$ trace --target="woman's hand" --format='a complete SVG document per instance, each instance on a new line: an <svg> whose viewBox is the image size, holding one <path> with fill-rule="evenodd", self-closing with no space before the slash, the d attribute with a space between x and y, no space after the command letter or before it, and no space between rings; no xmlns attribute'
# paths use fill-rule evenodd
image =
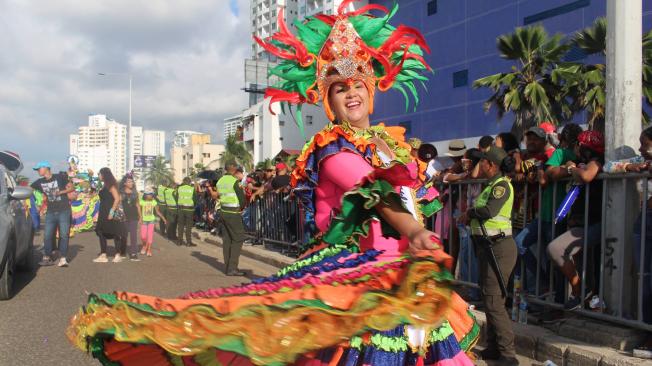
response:
<svg viewBox="0 0 652 366"><path fill-rule="evenodd" d="M416 254L421 251L429 251L434 250L440 248L439 244L440 240L436 233L429 231L424 228L421 229L408 236L410 242L409 251L412 254Z"/></svg>
<svg viewBox="0 0 652 366"><path fill-rule="evenodd" d="M109 214L108 216L108 220L113 220L114 217L113 214Z"/></svg>

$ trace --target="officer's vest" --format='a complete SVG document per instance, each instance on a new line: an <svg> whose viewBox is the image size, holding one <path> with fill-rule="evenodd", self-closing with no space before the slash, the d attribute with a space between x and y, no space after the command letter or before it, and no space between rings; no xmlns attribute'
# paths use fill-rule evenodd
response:
<svg viewBox="0 0 652 366"><path fill-rule="evenodd" d="M178 203L179 207L188 208L194 208L193 195L194 191L194 187L189 185L183 185L178 187Z"/></svg>
<svg viewBox="0 0 652 366"><path fill-rule="evenodd" d="M155 212L155 208L158 204L157 201L153 200L143 200L141 197L140 203L142 214L142 218L143 222L155 222L156 220Z"/></svg>
<svg viewBox="0 0 652 366"><path fill-rule="evenodd" d="M176 206L177 204L176 200L173 193L174 193L174 189L170 188L167 188L165 191L165 200L167 205L170 206Z"/></svg>
<svg viewBox="0 0 652 366"><path fill-rule="evenodd" d="M165 195L166 187L162 185L159 185L158 188L157 195L157 199L160 204L164 205L166 204L166 200Z"/></svg>
<svg viewBox="0 0 652 366"><path fill-rule="evenodd" d="M219 199L221 208L228 211L235 211L239 210L240 206L237 195L235 191L234 186L238 180L234 176L230 175L224 175L217 183L216 187L217 187L219 195Z"/></svg>
<svg viewBox="0 0 652 366"><path fill-rule="evenodd" d="M511 215L514 195L513 194L513 188L507 177L500 177L484 189L476 200L474 207L475 208L485 207L492 194L494 187L501 182L507 182L510 191L503 193L508 195L508 197L499 211L499 214L489 219L484 222L485 228L487 229L488 235L495 235L500 232L504 232L511 236L512 223L511 222ZM470 224L473 235L481 235L480 222L476 219L472 219Z"/></svg>

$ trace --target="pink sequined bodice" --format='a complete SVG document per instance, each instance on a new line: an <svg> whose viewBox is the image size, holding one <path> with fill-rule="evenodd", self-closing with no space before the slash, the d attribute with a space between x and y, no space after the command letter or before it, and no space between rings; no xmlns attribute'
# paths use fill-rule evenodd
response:
<svg viewBox="0 0 652 366"><path fill-rule="evenodd" d="M341 200L344 193L350 190L373 170L372 166L358 154L350 152L340 152L325 159L321 162L319 173L319 181L315 191L316 200L315 204L316 210L315 218L318 229L323 232L328 228L332 215L336 215L341 210ZM371 224L369 236L359 241L363 250L371 249L384 250L383 257L389 258L401 256L408 249L408 242L405 237L399 240L383 237L380 222L376 221Z"/></svg>

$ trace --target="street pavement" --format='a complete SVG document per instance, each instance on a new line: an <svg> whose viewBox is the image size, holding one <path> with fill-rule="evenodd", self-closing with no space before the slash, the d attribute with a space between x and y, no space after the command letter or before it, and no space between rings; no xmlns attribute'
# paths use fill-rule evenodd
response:
<svg viewBox="0 0 652 366"><path fill-rule="evenodd" d="M90 356L72 346L64 335L70 318L86 302L88 294L110 292L117 289L166 297L176 297L190 291L233 285L248 281L246 277L227 277L223 273L222 250L216 246L196 240L197 247L179 247L156 234L152 257L141 257L142 262L100 263L91 262L99 254L99 243L94 233L82 233L71 239L68 256L70 263L68 268L48 267L37 267L31 273L18 273L15 298L0 303L0 366L10 365L25 366L36 365L47 366L98 365ZM247 277L267 276L276 272L276 268L242 256L240 262L240 268L247 272ZM43 237L37 236L34 241L40 253ZM111 245L109 251L110 259L113 253ZM39 258L35 255L33 259L36 263Z"/></svg>

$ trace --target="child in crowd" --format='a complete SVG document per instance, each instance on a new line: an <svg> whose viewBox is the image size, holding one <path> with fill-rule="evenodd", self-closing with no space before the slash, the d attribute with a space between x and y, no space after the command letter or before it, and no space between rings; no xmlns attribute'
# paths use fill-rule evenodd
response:
<svg viewBox="0 0 652 366"><path fill-rule="evenodd" d="M156 215L167 225L167 221L161 213L157 202L154 198L155 194L151 191L146 191L140 201L141 213L141 236L142 244L141 255L146 255L151 258L152 254L151 249L153 241L154 229L156 222Z"/></svg>

